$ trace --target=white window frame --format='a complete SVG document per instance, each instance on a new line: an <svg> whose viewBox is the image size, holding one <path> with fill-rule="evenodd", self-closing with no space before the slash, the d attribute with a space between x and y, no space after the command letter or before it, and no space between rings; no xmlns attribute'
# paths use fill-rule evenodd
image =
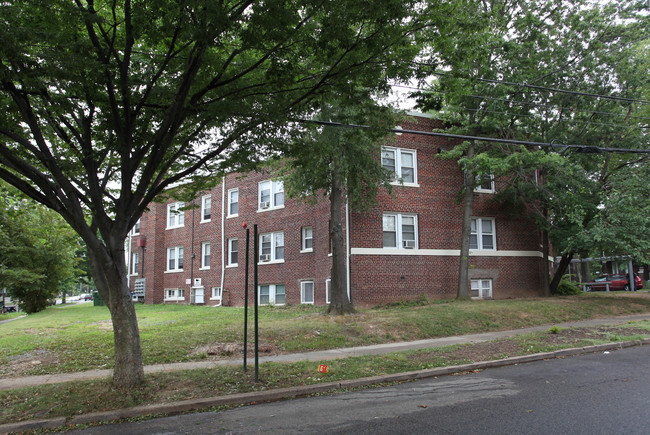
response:
<svg viewBox="0 0 650 435"><path fill-rule="evenodd" d="M301 232L301 253L309 252L313 252L313 227L309 226L305 226L307 227L302 227ZM307 242L308 240L311 246L307 247Z"/></svg>
<svg viewBox="0 0 650 435"><path fill-rule="evenodd" d="M470 238L470 250L479 251L497 251L496 242L496 223L494 218L472 218L471 223L474 227L474 231L471 231ZM483 237L491 234L492 244L492 248L484 248ZM490 221L492 230L491 233L484 233L483 228L483 221ZM476 239L476 247L472 247L472 239L474 236Z"/></svg>
<svg viewBox="0 0 650 435"><path fill-rule="evenodd" d="M184 295L184 289L178 288L167 288L165 289L164 300L167 301L183 301L185 300Z"/></svg>
<svg viewBox="0 0 650 435"><path fill-rule="evenodd" d="M325 282L326 292L325 291L326 300L326 304L330 304L330 300L331 284L331 278L327 278Z"/></svg>
<svg viewBox="0 0 650 435"><path fill-rule="evenodd" d="M211 295L210 300L222 300L223 292L221 287L212 287L211 290Z"/></svg>
<svg viewBox="0 0 650 435"><path fill-rule="evenodd" d="M419 248L418 223L418 217L416 214L396 213L383 213L382 220L382 245L384 249L404 249L415 250ZM393 218L395 220L396 246L385 246L384 232L387 233L386 226L387 219ZM403 227L405 218L413 218L414 232L414 243L408 243L412 240L404 237Z"/></svg>
<svg viewBox="0 0 650 435"><path fill-rule="evenodd" d="M239 251L238 246L238 238L232 238L228 239L228 253L227 251L228 259L228 267L237 267L238 265L238 255ZM232 261L232 252L237 252L237 261L235 262ZM237 242L237 250L233 251L233 242Z"/></svg>
<svg viewBox="0 0 650 435"><path fill-rule="evenodd" d="M310 280L306 281L302 281L300 282L301 288L300 286L301 292L301 304L308 304L313 305L315 300L315 288L314 281ZM311 300L308 299L306 293L308 289L311 285Z"/></svg>
<svg viewBox="0 0 650 435"><path fill-rule="evenodd" d="M286 286L283 284L266 284L264 285L258 285L258 305L286 305ZM263 287L268 287L269 290L268 301L262 302L262 298L261 291ZM284 291L284 303L277 303L278 289L280 286Z"/></svg>
<svg viewBox="0 0 650 435"><path fill-rule="evenodd" d="M382 147L381 164L385 169L392 170L391 168L387 168L383 163L384 153L392 153L395 163L394 174L395 172L395 180L392 184L417 187L419 186L418 182L417 157L417 150L413 149L390 147ZM403 170L409 167L404 166L403 159L404 155L410 155L413 162L413 181L403 181Z"/></svg>
<svg viewBox="0 0 650 435"><path fill-rule="evenodd" d="M137 252L132 252L131 272L131 275L138 275L139 263L139 253Z"/></svg>
<svg viewBox="0 0 650 435"><path fill-rule="evenodd" d="M282 181L270 180L266 180L258 183L258 212L260 212L284 208L284 190ZM262 193L267 190L269 191L268 201L263 199ZM281 198L281 201L278 199Z"/></svg>
<svg viewBox="0 0 650 435"><path fill-rule="evenodd" d="M476 177L476 186L473 192L480 193L495 193L495 189L494 174L488 174L483 177L479 176ZM485 180L481 184L481 177ZM489 183L489 188L484 187Z"/></svg>
<svg viewBox="0 0 650 435"><path fill-rule="evenodd" d="M176 202L167 205L167 229L180 228L184 226L184 217L185 211L181 210L184 206L184 202Z"/></svg>
<svg viewBox="0 0 650 435"><path fill-rule="evenodd" d="M211 242L202 242L201 247L201 270L206 270L210 269L211 246Z"/></svg>
<svg viewBox="0 0 650 435"><path fill-rule="evenodd" d="M202 197L201 202L201 219L200 223L210 222L211 220L212 207L211 200L211 195L206 195ZM206 218L205 216L206 214L206 210L210 210L210 217ZM207 206L209 203L209 207Z"/></svg>
<svg viewBox="0 0 650 435"><path fill-rule="evenodd" d="M259 234L259 253L258 264L283 263L285 258L284 251L284 232L281 231L277 232ZM266 238L269 238L270 244L270 252L263 252L263 244ZM280 259L278 253L278 248L282 248L281 250L282 254ZM266 255L269 255L268 260L262 260Z"/></svg>
<svg viewBox="0 0 650 435"><path fill-rule="evenodd" d="M174 247L167 248L167 259L166 263L167 267L166 273L176 272L183 272L183 261L184 248L181 246L176 246ZM174 267L170 268L170 262L172 259L174 262L173 266ZM170 257L173 252L173 259Z"/></svg>
<svg viewBox="0 0 650 435"><path fill-rule="evenodd" d="M133 229L132 230L132 235L139 235L141 230L141 218L139 218L134 225Z"/></svg>
<svg viewBox="0 0 650 435"><path fill-rule="evenodd" d="M228 206L227 217L237 217L239 214L239 188L233 188L235 189L230 189L228 192ZM232 207L236 204L237 206L237 212L233 213Z"/></svg>
<svg viewBox="0 0 650 435"><path fill-rule="evenodd" d="M493 282L492 279L475 279L470 281L470 294L472 299L491 299L492 297ZM474 296L474 292L476 292L476 296Z"/></svg>

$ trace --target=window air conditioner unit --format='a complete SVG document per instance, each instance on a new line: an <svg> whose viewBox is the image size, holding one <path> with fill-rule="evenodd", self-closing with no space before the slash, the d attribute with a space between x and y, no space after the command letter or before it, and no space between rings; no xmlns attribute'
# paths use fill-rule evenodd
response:
<svg viewBox="0 0 650 435"><path fill-rule="evenodd" d="M270 261L271 257L270 254L260 254L260 261L262 262L266 262Z"/></svg>
<svg viewBox="0 0 650 435"><path fill-rule="evenodd" d="M409 249L414 249L415 247L415 240L404 240L403 243L404 248Z"/></svg>
<svg viewBox="0 0 650 435"><path fill-rule="evenodd" d="M267 202L260 202L260 208L263 209L268 209L270 206L270 202L266 201Z"/></svg>

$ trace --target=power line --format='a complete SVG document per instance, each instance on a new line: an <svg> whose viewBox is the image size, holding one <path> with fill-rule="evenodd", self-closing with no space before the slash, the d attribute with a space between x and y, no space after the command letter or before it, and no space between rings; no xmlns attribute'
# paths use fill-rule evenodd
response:
<svg viewBox="0 0 650 435"><path fill-rule="evenodd" d="M646 154L650 154L650 149L634 149L612 148L584 145L578 145L554 143L525 141L514 139L507 139L465 135L437 132L431 132L415 130L407 130L394 128L386 129L386 130L394 133L441 137L456 139L472 140L490 142L519 145L536 146L546 148L574 149L578 152L589 153L599 153L603 152L618 153ZM343 128L371 128L367 125L346 124L330 121L307 120L297 120L300 122L314 123L319 125Z"/></svg>
<svg viewBox="0 0 650 435"><path fill-rule="evenodd" d="M625 125L609 123L605 123L593 121L585 121L568 118L565 118L556 122L560 123L561 122L571 124L580 124L595 125L613 127L631 129L635 129L639 128L643 129L647 128L636 125ZM468 111L477 112L482 112L491 113L509 116L515 116L532 118L536 118L536 116L532 114L521 114L514 112L487 110L489 109L474 109L466 107L460 106L449 106L450 108L455 109L460 109Z"/></svg>

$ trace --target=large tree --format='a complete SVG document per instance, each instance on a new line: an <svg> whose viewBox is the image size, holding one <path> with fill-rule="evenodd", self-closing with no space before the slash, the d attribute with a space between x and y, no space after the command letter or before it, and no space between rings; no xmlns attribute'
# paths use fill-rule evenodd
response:
<svg viewBox="0 0 650 435"><path fill-rule="evenodd" d="M76 278L79 272L75 267L77 263L76 250L78 246L78 236L62 218L54 212L20 194L4 183L0 182L0 288L6 288L12 297L19 300L19 305L24 312L33 313L45 309L53 298Z"/></svg>
<svg viewBox="0 0 650 435"><path fill-rule="evenodd" d="M115 348L114 384L124 387L140 383L144 378L136 315L127 286L123 241L150 202L176 183L190 181L185 190L202 189L222 170L237 169L266 156L286 135L290 121L316 112L331 90L343 93L356 87L386 88L388 79L400 78L417 50L410 33L418 25L416 1L376 0L369 4L351 0L294 1L122 0L10 0L0 4L0 111L0 177L64 217L86 243L94 281L112 316Z"/></svg>
<svg viewBox="0 0 650 435"><path fill-rule="evenodd" d="M506 0L483 1L460 0L465 6L456 10L444 33L432 33L433 60L445 67L432 87L433 93L422 97L423 107L436 110L437 114L450 122L456 132L467 135L530 141L639 148L643 143L639 123L630 122L634 109L626 100L596 99L583 94L603 94L634 98L642 80L638 70L626 59L628 46L638 38L647 37L647 3L610 1L606 4L594 4L581 0L562 1ZM558 159L545 152L490 142L466 141L447 156L458 160L465 174L463 201L464 210L457 298L469 298L468 275L471 219L475 185L488 176L495 175L517 187L517 193L507 192L506 198L512 202L514 196L527 192L527 196L520 196L529 207L519 209L534 216L544 232L552 230L560 252L566 253L565 238L560 238L557 223L575 220L577 210L588 209L582 222L587 225L598 212L599 198L594 172L597 163L592 155L565 153ZM547 181L551 174L568 175L557 179L570 183L545 186L538 181Z"/></svg>
<svg viewBox="0 0 650 435"><path fill-rule="evenodd" d="M383 107L373 102L378 96L371 96L366 89L358 89L353 92L336 98L323 106L317 117L319 122L289 143L287 153L291 158L280 161L286 191L291 196L314 202L320 197L328 197L330 204L330 218L329 229L332 257L330 304L327 309L328 314L345 314L355 312L347 291L346 254L344 239L342 212L346 204L360 211L374 203L378 191L381 186L389 187L394 175L382 167L380 155L382 146L387 140L386 131L396 126L396 113L388 107ZM365 128L350 128L350 126L363 124Z"/></svg>

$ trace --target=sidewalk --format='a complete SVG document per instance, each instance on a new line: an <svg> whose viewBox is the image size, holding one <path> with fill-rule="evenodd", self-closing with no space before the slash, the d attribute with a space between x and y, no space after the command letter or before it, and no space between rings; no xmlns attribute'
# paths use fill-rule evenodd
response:
<svg viewBox="0 0 650 435"><path fill-rule="evenodd" d="M513 337L517 335L538 331L548 330L552 325L541 326L502 331L430 339L406 342L400 342L358 347L343 348L319 351L276 355L259 357L259 363L272 362L324 361L348 357L367 355L376 355L403 351L446 346L460 344L471 344ZM0 391L39 385L60 383L72 381L98 379L112 376L112 369L72 373L45 375L0 379ZM149 365L144 367L145 374L186 370L201 369L223 366L234 366L243 364L243 358L234 359ZM563 328L573 327L623 324L632 321L650 319L650 314L637 315L577 321L555 324ZM252 358L248 358L248 365L252 366L254 362ZM249 349L251 356L253 351Z"/></svg>

